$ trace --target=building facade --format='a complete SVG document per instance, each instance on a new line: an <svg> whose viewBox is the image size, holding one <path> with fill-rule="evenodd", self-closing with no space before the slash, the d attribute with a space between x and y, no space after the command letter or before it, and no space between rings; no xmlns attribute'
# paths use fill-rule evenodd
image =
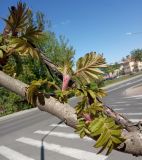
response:
<svg viewBox="0 0 142 160"><path fill-rule="evenodd" d="M142 71L142 62L138 61L137 62L130 60L126 60L122 62L121 65L120 70L124 72L126 74L132 73L135 72Z"/></svg>

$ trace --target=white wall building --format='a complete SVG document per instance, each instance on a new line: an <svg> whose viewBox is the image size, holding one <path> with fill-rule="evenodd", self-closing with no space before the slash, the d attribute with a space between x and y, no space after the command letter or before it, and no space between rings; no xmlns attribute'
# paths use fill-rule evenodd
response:
<svg viewBox="0 0 142 160"><path fill-rule="evenodd" d="M120 69L122 72L123 70L125 74L132 73L133 72L137 72L142 70L142 62L139 61L137 62L129 60L125 60L125 61L121 63Z"/></svg>

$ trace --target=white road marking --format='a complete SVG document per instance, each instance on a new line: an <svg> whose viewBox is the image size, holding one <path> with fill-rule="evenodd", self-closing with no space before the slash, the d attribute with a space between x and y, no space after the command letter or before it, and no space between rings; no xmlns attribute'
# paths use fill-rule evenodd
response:
<svg viewBox="0 0 142 160"><path fill-rule="evenodd" d="M103 155L98 155L95 153L86 151L79 149L68 147L62 146L57 144L49 143L44 142L44 147L46 150L50 150L50 151L54 152L74 158L80 160L104 160L108 157ZM30 145L40 148L41 146L41 141L29 138L24 137L20 137L22 138L16 139L16 141L24 143Z"/></svg>
<svg viewBox="0 0 142 160"><path fill-rule="evenodd" d="M112 104L109 106L115 106L113 107L117 106L115 107L120 106L130 106L132 104Z"/></svg>
<svg viewBox="0 0 142 160"><path fill-rule="evenodd" d="M118 109L118 111L121 110L126 110L135 109L133 108L114 108L112 109L117 111ZM141 110L142 110L142 109L141 105L140 107L136 107L136 109Z"/></svg>
<svg viewBox="0 0 142 160"><path fill-rule="evenodd" d="M110 106L114 107L123 106L127 106L138 105L142 105L142 103L135 103L134 101L134 104L110 104ZM141 109L142 109L142 108L141 107Z"/></svg>
<svg viewBox="0 0 142 160"><path fill-rule="evenodd" d="M71 139L80 139L80 136L79 135L74 133L70 133L56 132L52 132L48 135L53 136L61 137ZM45 135L49 133L51 131L46 131L38 130L33 133L41 134ZM84 137L83 140L91 141L92 139L88 137Z"/></svg>
<svg viewBox="0 0 142 160"><path fill-rule="evenodd" d="M137 122L142 121L142 119L129 119L133 122Z"/></svg>
<svg viewBox="0 0 142 160"><path fill-rule="evenodd" d="M125 106L130 106L132 104L121 104L122 107L122 105ZM119 105L120 105L120 104L119 103Z"/></svg>
<svg viewBox="0 0 142 160"><path fill-rule="evenodd" d="M127 85L131 84L133 83L129 82L127 83L125 84Z"/></svg>
<svg viewBox="0 0 142 160"><path fill-rule="evenodd" d="M122 102L114 102L118 104L118 103L122 104L120 103L126 103L128 102L124 102L120 101Z"/></svg>
<svg viewBox="0 0 142 160"><path fill-rule="evenodd" d="M119 86L119 87L114 88L107 91L107 93L108 93L115 90L125 87L130 84L127 84L129 83L134 84L138 82L142 81L142 79L139 79L139 80L132 82L128 82L128 83L120 85Z"/></svg>
<svg viewBox="0 0 142 160"><path fill-rule="evenodd" d="M65 124L61 124L59 125L58 126L58 127L62 127L65 128L70 127ZM56 124L51 124L50 126L54 127L58 125Z"/></svg>
<svg viewBox="0 0 142 160"><path fill-rule="evenodd" d="M142 115L142 113L121 113L124 115Z"/></svg>
<svg viewBox="0 0 142 160"><path fill-rule="evenodd" d="M118 111L121 110L124 110L124 108L116 108L112 110Z"/></svg>
<svg viewBox="0 0 142 160"><path fill-rule="evenodd" d="M137 99L142 99L142 97L136 97L138 98L134 98Z"/></svg>
<svg viewBox="0 0 142 160"><path fill-rule="evenodd" d="M0 146L0 155L1 155L5 157L10 160L33 160L35 159L26 156L16 151L5 146Z"/></svg>
<svg viewBox="0 0 142 160"><path fill-rule="evenodd" d="M138 95L134 96L124 97L125 98L142 98L142 95Z"/></svg>

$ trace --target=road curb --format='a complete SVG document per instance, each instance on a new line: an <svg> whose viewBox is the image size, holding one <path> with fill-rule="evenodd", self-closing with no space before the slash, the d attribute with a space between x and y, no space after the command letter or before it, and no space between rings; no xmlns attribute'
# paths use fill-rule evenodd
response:
<svg viewBox="0 0 142 160"><path fill-rule="evenodd" d="M14 113L1 117L0 116L0 121L8 120L8 119L18 116L28 113L38 110L38 108L31 108L33 109L29 109L22 111L21 111Z"/></svg>
<svg viewBox="0 0 142 160"><path fill-rule="evenodd" d="M132 80L137 78L142 77L142 75L139 75L135 76L131 78L129 78L125 80L123 80L119 82L117 82L113 84L107 85L109 86L102 87L102 89L108 89L115 86L122 84L125 82L128 82Z"/></svg>

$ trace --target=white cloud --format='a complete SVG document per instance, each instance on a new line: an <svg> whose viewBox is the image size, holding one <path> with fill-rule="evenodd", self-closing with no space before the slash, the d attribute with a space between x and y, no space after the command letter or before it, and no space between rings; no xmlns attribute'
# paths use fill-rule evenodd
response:
<svg viewBox="0 0 142 160"><path fill-rule="evenodd" d="M67 25L72 22L68 19L59 23L53 24L52 27L55 28L60 26L61 25Z"/></svg>
<svg viewBox="0 0 142 160"><path fill-rule="evenodd" d="M134 33L130 32L128 32L124 34L128 35L132 35Z"/></svg>
<svg viewBox="0 0 142 160"><path fill-rule="evenodd" d="M72 21L68 20L64 20L66 21L62 21L61 24L62 25L66 25L70 23Z"/></svg>
<svg viewBox="0 0 142 160"><path fill-rule="evenodd" d="M142 32L127 32L126 35L136 35L134 34L138 35L136 34L142 34Z"/></svg>

